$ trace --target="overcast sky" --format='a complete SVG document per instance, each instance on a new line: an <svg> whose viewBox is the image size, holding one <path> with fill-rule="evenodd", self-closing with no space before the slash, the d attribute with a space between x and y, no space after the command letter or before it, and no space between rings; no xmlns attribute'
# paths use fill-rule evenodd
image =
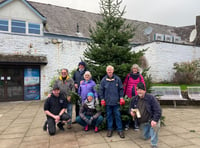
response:
<svg viewBox="0 0 200 148"><path fill-rule="evenodd" d="M126 12L124 16L124 17L129 19L142 21L161 24L165 25L176 26L183 26L194 25L196 22L196 16L200 15L200 0L123 0L121 7L122 9L125 5L126 7ZM99 5L100 0L29 0L32 1L46 3L60 6L65 7L73 8L75 9L98 13L100 12Z"/></svg>

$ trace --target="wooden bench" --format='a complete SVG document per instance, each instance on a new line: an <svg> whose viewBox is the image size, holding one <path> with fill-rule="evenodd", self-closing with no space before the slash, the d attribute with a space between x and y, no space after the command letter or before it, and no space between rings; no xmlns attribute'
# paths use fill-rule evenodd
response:
<svg viewBox="0 0 200 148"><path fill-rule="evenodd" d="M184 101L188 99L184 99L181 94L181 90L179 86L152 86L151 89L152 93L151 91L151 94L158 98L159 101L164 100L172 100L174 105L175 108L176 106L176 102L177 100L181 100Z"/></svg>
<svg viewBox="0 0 200 148"><path fill-rule="evenodd" d="M200 100L200 86L198 87L199 86L195 86L193 87L187 87L188 95L189 99L197 101Z"/></svg>

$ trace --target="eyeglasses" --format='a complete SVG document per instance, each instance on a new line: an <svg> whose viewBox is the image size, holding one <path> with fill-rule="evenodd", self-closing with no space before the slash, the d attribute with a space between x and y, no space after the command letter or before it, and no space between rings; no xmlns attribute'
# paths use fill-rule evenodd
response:
<svg viewBox="0 0 200 148"><path fill-rule="evenodd" d="M68 74L65 72L60 72L63 74Z"/></svg>

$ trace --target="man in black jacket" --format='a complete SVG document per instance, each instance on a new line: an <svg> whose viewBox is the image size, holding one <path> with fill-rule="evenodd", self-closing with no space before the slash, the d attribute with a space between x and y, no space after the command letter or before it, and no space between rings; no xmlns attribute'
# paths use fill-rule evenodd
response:
<svg viewBox="0 0 200 148"><path fill-rule="evenodd" d="M77 93L78 91L78 87L79 89L80 83L83 79L84 81L84 75L86 71L86 66L85 62L81 61L80 63L79 61L78 68L75 72L73 76L74 84L76 91ZM79 109L80 111L79 103L80 102L76 102L76 118L79 114Z"/></svg>
<svg viewBox="0 0 200 148"><path fill-rule="evenodd" d="M148 139L151 138L151 142L152 148L157 148L158 137L158 133L160 128L160 124L161 110L160 106L158 102L155 98L155 97L151 95L146 93L144 84L141 82L140 81L137 85L137 91L138 95L133 98L130 105L130 113L133 118L135 118L136 115L138 119L138 121L142 130L143 135L144 139Z"/></svg>
<svg viewBox="0 0 200 148"><path fill-rule="evenodd" d="M64 130L63 126L65 122L66 122L70 121L70 117L65 111L67 107L67 103L66 98L62 95L60 94L60 90L58 85L56 83L53 88L52 94L46 101L44 105L44 111L47 117L47 121L45 123L43 127L43 130L47 130L50 135L55 135L56 131L56 126L54 125L58 124L57 125L60 130Z"/></svg>

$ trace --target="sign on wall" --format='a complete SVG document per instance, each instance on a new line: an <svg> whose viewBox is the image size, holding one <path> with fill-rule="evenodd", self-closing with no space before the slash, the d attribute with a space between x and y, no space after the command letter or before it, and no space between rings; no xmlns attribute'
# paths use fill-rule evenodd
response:
<svg viewBox="0 0 200 148"><path fill-rule="evenodd" d="M38 68L25 68L24 71L24 100L39 100L40 98L40 69Z"/></svg>

